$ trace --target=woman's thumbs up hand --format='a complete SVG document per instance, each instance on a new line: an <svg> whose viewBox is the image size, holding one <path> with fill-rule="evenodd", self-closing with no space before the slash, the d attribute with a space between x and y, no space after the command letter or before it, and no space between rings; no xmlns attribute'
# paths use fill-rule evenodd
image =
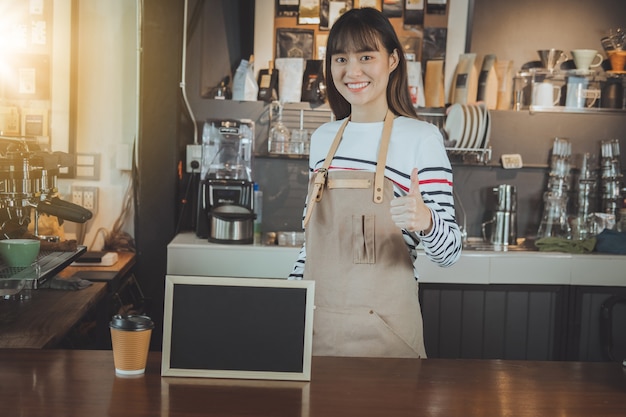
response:
<svg viewBox="0 0 626 417"><path fill-rule="evenodd" d="M391 208L390 210L392 219L399 228L412 232L422 232L425 234L429 233L432 227L432 217L430 209L425 205L420 192L419 187L418 168L413 168L411 175L411 183L409 192L406 196L398 197L390 201Z"/></svg>

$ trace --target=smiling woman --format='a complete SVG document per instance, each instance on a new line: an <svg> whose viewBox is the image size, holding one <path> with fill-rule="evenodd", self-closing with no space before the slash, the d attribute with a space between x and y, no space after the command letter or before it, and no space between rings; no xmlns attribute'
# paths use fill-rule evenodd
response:
<svg viewBox="0 0 626 417"><path fill-rule="evenodd" d="M370 7L349 10L338 18L329 32L326 59L328 100L338 120L323 124L312 134L309 161L310 181L304 220L305 240L290 276L294 279L314 280L316 284L316 301L314 354L324 356L425 357L415 261L417 244L422 243L428 259L441 266L451 266L460 256L461 245L459 229L455 221L452 194L452 172L439 131L435 126L418 119L409 94L406 63L401 44L391 23L381 12Z"/></svg>

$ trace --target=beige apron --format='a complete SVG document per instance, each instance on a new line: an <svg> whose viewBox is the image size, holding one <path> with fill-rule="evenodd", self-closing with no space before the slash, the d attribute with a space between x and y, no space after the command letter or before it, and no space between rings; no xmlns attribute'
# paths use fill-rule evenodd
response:
<svg viewBox="0 0 626 417"><path fill-rule="evenodd" d="M418 285L414 278L410 255L400 230L391 219L389 203L393 197L393 183L383 176L394 114L387 112L378 156L376 173L355 171L327 171L343 134L347 121L340 128L322 167L310 182L307 214L305 218L307 255L304 278L316 281L313 347L313 354L321 356L401 357L426 357L423 341L422 320L418 296Z"/></svg>

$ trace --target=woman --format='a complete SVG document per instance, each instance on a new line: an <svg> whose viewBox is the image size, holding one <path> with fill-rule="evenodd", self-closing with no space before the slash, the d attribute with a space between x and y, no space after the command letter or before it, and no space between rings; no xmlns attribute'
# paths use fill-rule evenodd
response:
<svg viewBox="0 0 626 417"><path fill-rule="evenodd" d="M460 257L461 239L454 212L451 168L439 129L418 119L409 96L406 63L399 40L388 19L374 8L352 9L337 19L329 33L326 60L328 99L337 120L320 126L312 135L309 160L311 179L303 223L306 239L290 278L316 280L313 350L314 355L405 357L426 357L418 295L418 275L414 265L417 256L416 247L421 240L426 257L442 266L450 266Z"/></svg>

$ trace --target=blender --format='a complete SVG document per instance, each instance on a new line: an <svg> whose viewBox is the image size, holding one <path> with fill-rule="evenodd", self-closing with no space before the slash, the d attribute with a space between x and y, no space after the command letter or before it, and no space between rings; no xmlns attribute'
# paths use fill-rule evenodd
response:
<svg viewBox="0 0 626 417"><path fill-rule="evenodd" d="M254 123L249 120L207 119L204 124L203 133L201 175L199 190L196 233L198 237L206 238L211 242L220 243L253 244L254 222L252 167L252 153L254 138Z"/></svg>

